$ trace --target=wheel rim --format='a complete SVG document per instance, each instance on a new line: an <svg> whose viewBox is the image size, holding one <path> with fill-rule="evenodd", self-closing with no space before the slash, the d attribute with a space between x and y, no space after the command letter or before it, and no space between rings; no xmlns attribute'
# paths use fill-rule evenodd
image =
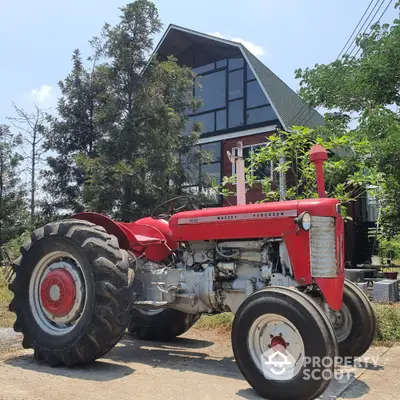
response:
<svg viewBox="0 0 400 400"><path fill-rule="evenodd" d="M143 315L149 316L153 316L158 314L165 310L163 309L165 308L151 309L142 309L138 308L137 311Z"/></svg>
<svg viewBox="0 0 400 400"><path fill-rule="evenodd" d="M337 311L331 310L330 317L339 343L343 342L347 339L351 332L353 323L352 324L352 319L350 311L348 307L343 303L341 310Z"/></svg>
<svg viewBox="0 0 400 400"><path fill-rule="evenodd" d="M253 361L259 370L266 378L284 381L292 380L302 369L305 357L305 349L302 337L296 327L287 319L281 315L273 314L267 314L261 316L254 321L249 331L248 340L248 348ZM280 374L276 373L272 369L272 375L269 366L273 365L272 360L277 353L285 357L285 361L289 360L290 364L280 369Z"/></svg>
<svg viewBox="0 0 400 400"><path fill-rule="evenodd" d="M84 311L86 304L86 281L81 267L78 261L65 252L57 251L49 254L44 257L38 262L33 271L31 276L29 288L29 301L31 310L34 318L42 330L51 335L63 335L71 331L79 321Z"/></svg>

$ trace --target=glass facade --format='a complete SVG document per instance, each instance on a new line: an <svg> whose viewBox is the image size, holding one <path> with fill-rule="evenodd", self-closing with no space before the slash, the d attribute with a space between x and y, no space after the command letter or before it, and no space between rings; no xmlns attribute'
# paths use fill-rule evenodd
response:
<svg viewBox="0 0 400 400"><path fill-rule="evenodd" d="M201 106L193 113L189 113L188 133L196 122L202 123L201 133L210 135L222 133L227 130L242 129L260 126L271 121L278 120L255 76L250 67L243 58L229 58L195 68L194 72L198 75L193 89L195 98L201 100Z"/></svg>
<svg viewBox="0 0 400 400"><path fill-rule="evenodd" d="M259 126L266 125L270 122L278 120L262 89L258 83L252 70L243 58L231 58L217 61L194 69L193 71L198 75L193 90L195 98L201 100L201 106L193 113L188 112L189 120L186 134L190 132L195 123L201 123L201 134L216 136L225 132L248 129ZM188 185L198 186L201 180L205 186L209 186L214 179L218 185L221 181L221 141L208 144L201 145L201 149L209 152L213 155L211 161L198 166L198 170L190 172L191 181ZM271 165L268 163L258 171L253 171L259 179L271 173ZM256 150L257 146L243 148L246 158L252 151Z"/></svg>

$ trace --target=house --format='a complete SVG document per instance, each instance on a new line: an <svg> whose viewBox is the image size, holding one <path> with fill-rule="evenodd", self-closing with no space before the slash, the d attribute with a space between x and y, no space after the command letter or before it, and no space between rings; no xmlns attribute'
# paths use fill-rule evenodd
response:
<svg viewBox="0 0 400 400"><path fill-rule="evenodd" d="M211 176L219 183L223 176L231 176L235 168L228 159L227 151L235 154L238 140L243 142L245 158L259 146L265 145L268 136L281 130L287 130L294 125L301 125L313 128L324 124L324 118L314 109L310 107L284 82L240 43L223 39L175 25L170 24L154 51L160 60L165 60L172 54L180 65L191 67L199 77L202 87L193 87L195 97L201 98L203 103L196 113L189 116L188 130L195 122L202 122L202 131L199 143L202 148L212 153L212 162L199 166L199 175L206 174ZM254 202L265 198L258 186L247 192L247 202ZM357 240L357 230L355 226L349 226L349 243L355 244ZM283 197L287 181L291 177L282 175L277 180ZM225 199L216 199L216 205L235 204L235 197ZM357 218L365 218L365 212L358 207L353 207ZM354 260L354 246L348 249L346 259ZM271 173L271 165L266 165L263 173L267 174ZM193 186L198 188L198 183L194 181Z"/></svg>

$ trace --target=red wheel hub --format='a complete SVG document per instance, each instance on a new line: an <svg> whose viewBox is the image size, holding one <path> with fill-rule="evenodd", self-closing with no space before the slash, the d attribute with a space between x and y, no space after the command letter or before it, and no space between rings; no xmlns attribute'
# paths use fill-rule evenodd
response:
<svg viewBox="0 0 400 400"><path fill-rule="evenodd" d="M76 289L73 276L66 270L61 268L57 268L52 271L46 276L41 285L40 290L41 302L46 311L56 317L62 317L68 314L72 309L74 305L76 297Z"/></svg>
<svg viewBox="0 0 400 400"><path fill-rule="evenodd" d="M286 350L287 346L286 341L280 336L276 336L272 338L271 343L271 347L273 348L277 346L281 346L285 348Z"/></svg>

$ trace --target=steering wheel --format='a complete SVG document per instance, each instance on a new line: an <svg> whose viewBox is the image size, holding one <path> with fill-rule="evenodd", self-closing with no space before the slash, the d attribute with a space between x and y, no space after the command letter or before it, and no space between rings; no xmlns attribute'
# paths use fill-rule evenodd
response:
<svg viewBox="0 0 400 400"><path fill-rule="evenodd" d="M183 210L191 206L191 209L198 209L194 205L191 198L188 196L179 196L172 198L158 205L151 213L151 217L155 219L162 219L169 218L174 214ZM169 204L169 211L170 212L166 213L157 214L157 211L163 207L168 204ZM180 200L185 200L184 204L176 208L175 208L174 204Z"/></svg>

